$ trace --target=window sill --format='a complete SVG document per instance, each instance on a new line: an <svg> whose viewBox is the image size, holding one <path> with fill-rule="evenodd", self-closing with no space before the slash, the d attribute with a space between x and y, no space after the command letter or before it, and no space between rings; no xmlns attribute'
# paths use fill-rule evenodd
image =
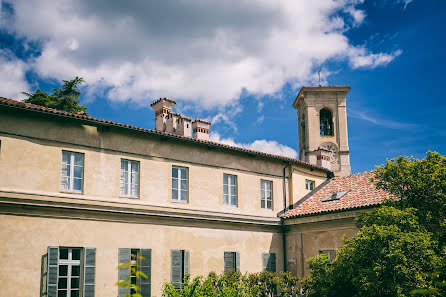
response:
<svg viewBox="0 0 446 297"><path fill-rule="evenodd" d="M80 191L74 191L63 190L59 191L60 193L71 194L84 195L84 193Z"/></svg>
<svg viewBox="0 0 446 297"><path fill-rule="evenodd" d="M188 204L188 201L178 200L170 200L170 202L177 203Z"/></svg>
<svg viewBox="0 0 446 297"><path fill-rule="evenodd" d="M119 196L119 198L134 199L140 199L140 197L138 196Z"/></svg>

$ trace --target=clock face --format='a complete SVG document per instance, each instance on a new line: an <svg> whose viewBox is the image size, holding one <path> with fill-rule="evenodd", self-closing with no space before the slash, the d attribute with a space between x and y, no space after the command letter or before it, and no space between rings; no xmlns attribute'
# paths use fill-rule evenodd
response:
<svg viewBox="0 0 446 297"><path fill-rule="evenodd" d="M338 150L337 146L334 143L328 142L324 143L320 146L320 147L325 149L329 151L330 151L330 161L333 165L334 164L338 163Z"/></svg>

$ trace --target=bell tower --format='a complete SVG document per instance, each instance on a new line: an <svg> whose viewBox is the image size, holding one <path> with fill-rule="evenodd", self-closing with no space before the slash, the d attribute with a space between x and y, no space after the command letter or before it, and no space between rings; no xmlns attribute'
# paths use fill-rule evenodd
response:
<svg viewBox="0 0 446 297"><path fill-rule="evenodd" d="M299 130L299 160L324 167L334 172L335 176L344 176L351 175L348 140L346 108L346 96L350 89L348 86L314 86L309 87L302 87L297 96L292 106L297 109Z"/></svg>

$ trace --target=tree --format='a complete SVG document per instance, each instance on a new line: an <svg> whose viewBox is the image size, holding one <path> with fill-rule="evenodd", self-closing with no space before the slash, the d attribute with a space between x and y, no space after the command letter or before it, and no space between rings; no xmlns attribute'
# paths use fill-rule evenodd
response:
<svg viewBox="0 0 446 297"><path fill-rule="evenodd" d="M42 91L38 89L33 93L28 93L24 92L22 93L29 97L23 101L26 103L29 103L64 111L72 113L85 112L88 110L85 106L80 105L79 97L81 94L78 89L80 85L84 82L83 78L75 77L74 79L69 81L63 80L62 88L54 88L52 94Z"/></svg>
<svg viewBox="0 0 446 297"><path fill-rule="evenodd" d="M410 207L417 209L416 215L420 223L440 241L439 250L446 242L446 157L442 156L438 153L429 151L424 159L417 159L401 156L391 160L388 160L384 166L378 166L375 172L375 179L377 188L383 189L394 195L397 199L388 203L400 209L404 209Z"/></svg>
<svg viewBox="0 0 446 297"><path fill-rule="evenodd" d="M418 221L416 214L416 209L399 210L391 206L384 206L368 214L362 214L357 220L358 226L362 227L356 236L344 240L345 244L338 251L337 257L330 263L326 255L316 257L309 259L309 266L312 271L312 275L306 278L303 285L307 296L333 297L338 296L381 296L413 296L416 289L427 293L422 296L441 296L440 290L436 288L434 275L441 265L441 257L437 256L435 251L437 243Z"/></svg>

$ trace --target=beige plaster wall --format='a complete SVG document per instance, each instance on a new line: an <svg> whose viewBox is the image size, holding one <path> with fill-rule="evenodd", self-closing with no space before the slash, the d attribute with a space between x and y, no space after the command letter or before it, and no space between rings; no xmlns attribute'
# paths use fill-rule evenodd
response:
<svg viewBox="0 0 446 297"><path fill-rule="evenodd" d="M305 180L310 180L315 182L315 188L327 180L326 174L324 172L316 171L312 171L309 169L293 166L290 169L291 180L289 193L291 193L290 198L289 204L291 205L297 203L301 199L307 194L311 192L310 190L306 190L305 185Z"/></svg>
<svg viewBox="0 0 446 297"><path fill-rule="evenodd" d="M161 296L162 283L170 280L171 266L170 249L184 249L190 251L190 271L192 276L205 275L212 271L220 273L224 268L224 251L240 252L241 272L257 272L262 270L262 253L276 253L278 271L283 270L282 239L278 233L238 229L225 229L215 226L190 227L192 226L177 227L164 225L108 222L81 220L44 218L7 215L0 215L0 237L2 241L0 248L0 278L4 284L0 292L1 297L15 296L19 292L21 296L38 296L40 287L40 278L41 256L46 253L48 246L84 247L96 247L96 297L117 296L117 283L118 248L152 248L152 296Z"/></svg>
<svg viewBox="0 0 446 297"><path fill-rule="evenodd" d="M307 264L308 259L319 255L319 251L324 250L335 250L341 247L343 244L342 238L344 235L348 237L354 236L358 231L352 218L341 218L337 217L329 220L319 221L316 219L312 222L298 224L289 226L289 230L286 235L287 270L296 275L305 276L311 273Z"/></svg>
<svg viewBox="0 0 446 297"><path fill-rule="evenodd" d="M123 201L131 201L135 198L120 197L120 159L140 161L140 191L138 202L178 208L187 208L261 216L276 217L277 212L283 210L283 162L199 146L178 141L161 140L157 137L129 131L115 130L103 132L95 127L29 116L19 118L13 114L0 112L0 139L2 143L0 163L0 190L9 191L21 191L52 195L80 196ZM62 150L84 153L84 174L82 195L70 193L61 193L60 186ZM171 170L172 166L188 167L189 173L189 203L179 203L171 200ZM223 205L223 174L232 174L238 177L238 203L237 207ZM273 210L263 210L260 206L260 180L273 181ZM307 193L305 189L305 175L293 174L292 192L293 201ZM318 186L319 180L326 179L326 173L306 170L311 175L318 174L322 177L315 182Z"/></svg>

